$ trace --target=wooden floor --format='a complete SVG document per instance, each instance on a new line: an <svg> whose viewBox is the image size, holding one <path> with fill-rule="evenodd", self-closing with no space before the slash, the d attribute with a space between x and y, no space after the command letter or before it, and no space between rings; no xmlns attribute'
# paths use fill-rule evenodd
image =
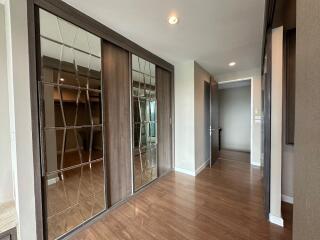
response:
<svg viewBox="0 0 320 240"><path fill-rule="evenodd" d="M249 166L249 154L223 151L221 156L212 169L206 168L196 177L173 172L163 178L125 204L114 210L83 231L77 234L73 239L84 239L88 240L99 239L117 239L121 240L132 239L142 240L147 239L177 239L190 240L197 239L205 240L209 239L224 240L291 240L291 229L290 216L285 218L285 229L271 224L264 219L263 202L262 171L258 168ZM290 214L290 206L285 206L284 211Z"/></svg>

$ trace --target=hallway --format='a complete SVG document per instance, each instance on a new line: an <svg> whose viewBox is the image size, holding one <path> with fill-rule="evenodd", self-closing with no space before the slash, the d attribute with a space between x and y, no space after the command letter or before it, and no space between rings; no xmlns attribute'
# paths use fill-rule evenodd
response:
<svg viewBox="0 0 320 240"><path fill-rule="evenodd" d="M249 166L249 154L237 152L222 151L220 158L212 169L206 168L196 178L174 172L160 179L138 195L100 219L83 231L75 235L73 239L84 239L88 240L99 239L174 239L190 239L249 240L291 240L291 223L285 222L285 228L270 224L264 217L263 202L262 171L258 168Z"/></svg>

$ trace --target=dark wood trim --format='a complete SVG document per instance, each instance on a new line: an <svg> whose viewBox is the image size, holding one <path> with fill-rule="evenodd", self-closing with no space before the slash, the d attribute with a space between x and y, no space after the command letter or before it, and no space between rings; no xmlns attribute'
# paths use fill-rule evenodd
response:
<svg viewBox="0 0 320 240"><path fill-rule="evenodd" d="M263 32L263 41L262 48L261 67L261 75L262 73L263 75L266 50L267 37L267 33L271 28L272 30L272 26L275 12L276 0L266 0L265 3L264 25Z"/></svg>
<svg viewBox="0 0 320 240"><path fill-rule="evenodd" d="M264 178L265 212L265 217L269 219L270 205L270 177L271 165L270 161L271 153L271 71L272 73L271 64L271 44L272 28L274 19L276 4L277 0L266 0L265 3L264 28L263 33L262 56L261 57L261 74L264 79L262 82L264 91L262 93L264 114L263 125L264 131L264 135L261 140L264 147ZM265 67L267 72L265 74Z"/></svg>
<svg viewBox="0 0 320 240"><path fill-rule="evenodd" d="M290 145L294 145L294 140L295 128L294 130L295 122L295 85L296 73L295 75L296 69L295 65L296 59L296 28L290 29L285 31L284 38L284 69L283 73L284 77L283 76L285 88L284 86L285 94L284 92L285 99L285 140L286 144Z"/></svg>
<svg viewBox="0 0 320 240"><path fill-rule="evenodd" d="M166 61L147 50L137 44L114 31L106 26L74 8L62 1L52 0L34 0L34 4L35 4L41 8L46 10L92 33L99 37L120 47L161 67L171 72L174 70L174 66Z"/></svg>
<svg viewBox="0 0 320 240"><path fill-rule="evenodd" d="M157 106L157 136L158 144L157 142L158 169L157 167L158 176L161 176L172 170L172 126L172 109L171 111L172 104L171 95L172 87L172 76L170 72L160 67L156 66L156 84Z"/></svg>
<svg viewBox="0 0 320 240"><path fill-rule="evenodd" d="M264 145L264 153L263 151L264 159L264 175L265 209L265 214L266 218L269 218L270 208L270 185L271 163L271 98L272 84L271 80L272 72L272 32L271 28L267 31L266 49L266 53L267 59L266 57L267 62L265 62L266 66L266 70L262 77L264 78L263 83L262 82L264 91L262 97L264 115L263 123L264 133L262 140L262 144Z"/></svg>
<svg viewBox="0 0 320 240"><path fill-rule="evenodd" d="M107 211L111 201L109 191L109 180L107 174L109 169L109 165L107 159L108 154L107 153L108 149L106 147L105 137L102 138L103 142L104 162L104 168L105 194L105 211ZM107 135L107 129L105 126L106 120L105 115L105 111L106 105L105 101L101 101L101 108L102 122L102 126L103 136ZM101 98L104 98L105 94L105 82L103 81L104 69L104 59L105 58L101 57ZM103 44L104 40L102 39L100 40L101 48L101 55L102 57L103 56Z"/></svg>
<svg viewBox="0 0 320 240"><path fill-rule="evenodd" d="M134 195L136 191L135 192L134 185L134 126L135 128L134 119L133 113L134 109L133 103L134 105L133 96L133 92L132 87L133 89L133 84L132 63L132 53L129 53L129 67L130 93L129 92L130 100L130 131L131 149L131 170L132 192L131 194Z"/></svg>
<svg viewBox="0 0 320 240"><path fill-rule="evenodd" d="M135 191L134 190L134 161L133 163L134 155L134 138L133 140L134 135L133 131L134 131L133 109L133 95L132 90L133 86L132 67L132 55L133 54L129 53L129 64L128 69L129 73L129 97L130 103L129 101L130 107L129 105L130 113L130 148L131 170L131 183L132 181L131 188L131 196L134 195Z"/></svg>
<svg viewBox="0 0 320 240"><path fill-rule="evenodd" d="M175 167L175 87L174 76L174 72L172 72L171 75L171 139L172 137L171 141L172 147L171 146L172 159L171 163L172 165L171 167L174 171Z"/></svg>
<svg viewBox="0 0 320 240"><path fill-rule="evenodd" d="M158 135L159 129L159 113L158 108L159 110L158 101L159 94L158 91L158 87L159 83L158 82L159 80L157 74L157 66L155 66L155 80L156 94L157 104L156 108L157 120L157 125L156 130L157 128L157 135L156 133L157 139L157 178L155 179L159 178L160 174L159 159L159 133Z"/></svg>
<svg viewBox="0 0 320 240"><path fill-rule="evenodd" d="M37 57L37 50L40 44L37 38L39 28L38 13L34 5L33 0L28 0L27 10L28 22L28 30L29 52L30 89L31 107L32 129L33 153L34 175L35 200L36 208L36 225L37 239L42 240L44 236L43 212L42 185L41 171L40 140L40 129L39 125L38 104L38 100L37 81L38 77L37 66L38 62Z"/></svg>

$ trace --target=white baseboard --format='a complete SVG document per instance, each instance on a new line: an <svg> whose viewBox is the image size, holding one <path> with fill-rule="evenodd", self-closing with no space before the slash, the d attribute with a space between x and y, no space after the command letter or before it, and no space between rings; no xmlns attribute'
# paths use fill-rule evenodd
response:
<svg viewBox="0 0 320 240"><path fill-rule="evenodd" d="M55 178L48 179L47 182L48 186L55 184L59 181L59 177L53 177Z"/></svg>
<svg viewBox="0 0 320 240"><path fill-rule="evenodd" d="M176 166L175 171L178 172L183 173L188 175L195 176L196 176L196 173L193 171L181 168L177 168Z"/></svg>
<svg viewBox="0 0 320 240"><path fill-rule="evenodd" d="M188 175L195 176L197 175L204 169L209 165L210 161L211 160L207 160L207 161L203 163L200 167L197 167L199 168L195 170L197 171L193 171L181 168L176 167L175 170L177 172L183 173Z"/></svg>
<svg viewBox="0 0 320 240"><path fill-rule="evenodd" d="M293 204L294 202L294 198L286 195L282 195L282 201L288 203Z"/></svg>
<svg viewBox="0 0 320 240"><path fill-rule="evenodd" d="M261 167L261 162L251 162L251 165L254 166Z"/></svg>
<svg viewBox="0 0 320 240"><path fill-rule="evenodd" d="M200 167L197 168L199 169L196 169L195 174L196 175L197 175L209 165L210 161L210 159L207 160L207 161L203 163Z"/></svg>
<svg viewBox="0 0 320 240"><path fill-rule="evenodd" d="M284 225L283 219L280 217L275 216L270 213L269 216L269 220L270 222L279 226L283 227Z"/></svg>

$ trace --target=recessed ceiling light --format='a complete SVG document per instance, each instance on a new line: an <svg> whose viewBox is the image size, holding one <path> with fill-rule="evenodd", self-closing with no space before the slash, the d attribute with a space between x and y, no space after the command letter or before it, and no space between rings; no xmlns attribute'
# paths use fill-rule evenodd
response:
<svg viewBox="0 0 320 240"><path fill-rule="evenodd" d="M64 82L64 78L60 78L60 81L63 82Z"/></svg>
<svg viewBox="0 0 320 240"><path fill-rule="evenodd" d="M236 64L236 62L230 62L229 65L231 67L235 66Z"/></svg>
<svg viewBox="0 0 320 240"><path fill-rule="evenodd" d="M178 18L175 16L170 16L168 20L171 25L177 24L178 22Z"/></svg>

